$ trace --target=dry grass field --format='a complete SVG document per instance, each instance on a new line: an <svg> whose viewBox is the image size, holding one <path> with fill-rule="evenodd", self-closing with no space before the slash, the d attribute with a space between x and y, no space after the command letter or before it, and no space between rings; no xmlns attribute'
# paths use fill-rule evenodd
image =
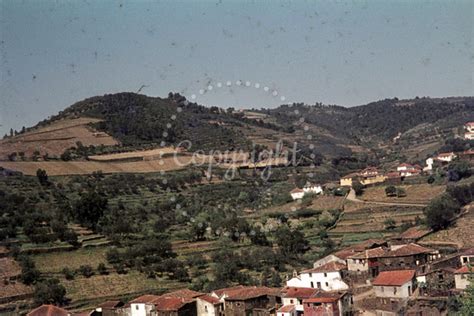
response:
<svg viewBox="0 0 474 316"><path fill-rule="evenodd" d="M66 119L51 123L46 127L41 127L13 137L0 140L0 159L6 160L8 155L14 152L24 152L26 157L31 157L35 151L39 151L41 155L47 154L50 156L60 156L66 149L76 145L79 140L84 146L95 145L104 145L109 146L119 144L116 140L110 136L102 132L98 132L87 124L101 121L98 119L82 117L84 118Z"/></svg>
<svg viewBox="0 0 474 316"><path fill-rule="evenodd" d="M474 228L474 202L470 206L466 207L467 213L463 216L456 220L456 222L450 227L444 230L439 231L431 234L425 237L421 240L422 242L438 244L456 244L460 248L469 248L474 247L473 226Z"/></svg>
<svg viewBox="0 0 474 316"><path fill-rule="evenodd" d="M172 147L164 147L162 148L153 149L149 150L146 150L127 152L110 154L89 156L88 159L94 161L113 161L120 160L137 158L145 160L153 160L165 155L173 154L178 153L176 149Z"/></svg>
<svg viewBox="0 0 474 316"><path fill-rule="evenodd" d="M429 202L430 200L444 192L446 188L445 186L438 186L427 184L418 184L416 185L404 185L396 186L404 189L406 193L406 196L401 198L393 197L386 197L385 190L386 186L377 186L366 188L363 194L360 199L367 201L379 202L400 203L419 203L424 204Z"/></svg>
<svg viewBox="0 0 474 316"><path fill-rule="evenodd" d="M48 175L53 176L69 175L92 174L93 172L100 171L107 174L116 173L151 173L163 171L179 170L195 163L199 164L205 162L207 158L202 157L195 159L191 156L181 156L176 159L173 157L164 158L160 160L121 162L78 161L64 161L18 162L0 161L0 167L21 172L26 175L36 175L36 171L41 168L47 171Z"/></svg>

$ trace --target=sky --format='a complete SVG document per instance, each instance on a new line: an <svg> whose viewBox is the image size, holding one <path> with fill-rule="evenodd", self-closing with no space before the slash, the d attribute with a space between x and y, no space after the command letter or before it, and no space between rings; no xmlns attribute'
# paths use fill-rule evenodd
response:
<svg viewBox="0 0 474 316"><path fill-rule="evenodd" d="M473 48L474 20L474 1L276 1L198 0L190 1L46 0L36 1L0 0L0 134L12 128L20 130L22 126L30 126L76 102L92 96L127 91L165 97L170 91L178 92L199 104L241 108L274 107L282 103L295 102L335 104L353 106L391 97L408 98L419 96L443 97L448 96L473 95L474 52Z"/></svg>

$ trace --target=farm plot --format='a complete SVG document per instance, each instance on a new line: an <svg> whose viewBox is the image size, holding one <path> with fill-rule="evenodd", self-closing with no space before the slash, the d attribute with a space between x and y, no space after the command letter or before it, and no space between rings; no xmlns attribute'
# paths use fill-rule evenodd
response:
<svg viewBox="0 0 474 316"><path fill-rule="evenodd" d="M102 145L109 146L117 145L118 141L104 132L98 132L88 124L100 122L99 119L83 117L74 119L65 119L54 122L45 127L40 127L19 135L13 137L0 140L0 159L6 160L8 155L15 152L24 152L26 157L31 157L36 150L42 155L47 154L51 157L55 156L58 157L64 152L64 150L73 146L79 141L85 146L93 145L94 146Z"/></svg>
<svg viewBox="0 0 474 316"><path fill-rule="evenodd" d="M418 207L390 206L368 206L366 207L344 213L334 229L329 232L330 236L338 240L344 244L349 244L371 238L379 238L392 235L394 232L386 230L384 222L388 219L393 219L398 227L405 222L413 222L417 216L423 218L423 208Z"/></svg>
<svg viewBox="0 0 474 316"><path fill-rule="evenodd" d="M150 160L154 160L167 155L177 154L179 152L175 148L171 147L162 147L164 148L159 148L147 150L133 151L118 153L99 155L93 155L88 157L89 160L96 161L116 161L132 159Z"/></svg>
<svg viewBox="0 0 474 316"><path fill-rule="evenodd" d="M432 185L428 184L419 184L415 185L401 185L396 187L402 188L406 192L406 196L401 198L395 197L387 197L385 191L386 186L377 186L366 188L363 194L360 198L365 201L379 202L398 203L414 203L427 204L430 200L444 192L446 188L445 186Z"/></svg>

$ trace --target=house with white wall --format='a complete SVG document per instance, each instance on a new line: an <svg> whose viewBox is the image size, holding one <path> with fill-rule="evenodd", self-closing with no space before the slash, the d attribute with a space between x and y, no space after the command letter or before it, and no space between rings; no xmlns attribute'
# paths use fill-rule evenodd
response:
<svg viewBox="0 0 474 316"><path fill-rule="evenodd" d="M470 272L470 267L467 265L465 265L460 268L454 272L455 286L456 290L465 290L470 283L469 275L472 273L472 266Z"/></svg>
<svg viewBox="0 0 474 316"><path fill-rule="evenodd" d="M292 287L314 288L326 291L331 291L346 290L350 287L343 281L343 272L347 269L346 265L338 262L330 262L316 268L302 271L298 275L287 281L287 286Z"/></svg>
<svg viewBox="0 0 474 316"><path fill-rule="evenodd" d="M320 290L312 288L296 287L292 287L288 286L283 288L281 292L282 302L283 306L292 306L295 313L301 315L304 311L303 300L310 298L314 295ZM289 313L290 308L288 308L286 312L284 313ZM283 313L282 316L286 316Z"/></svg>
<svg viewBox="0 0 474 316"><path fill-rule="evenodd" d="M413 293L414 290L415 270L393 270L391 271L386 271L380 272L378 276L372 281L373 289L374 287L375 296L379 298L397 298L404 299L410 297Z"/></svg>
<svg viewBox="0 0 474 316"><path fill-rule="evenodd" d="M293 200L302 199L305 193L303 189L297 188L296 188L292 190L291 189L290 194Z"/></svg>
<svg viewBox="0 0 474 316"><path fill-rule="evenodd" d="M474 122L467 122L464 126L465 130L464 139L470 140L474 140Z"/></svg>
<svg viewBox="0 0 474 316"><path fill-rule="evenodd" d="M298 314L294 305L283 305L282 307L277 310L277 316L297 316Z"/></svg>
<svg viewBox="0 0 474 316"><path fill-rule="evenodd" d="M223 314L224 307L224 303L216 297L208 295L203 295L196 298L197 314L199 316L219 316Z"/></svg>
<svg viewBox="0 0 474 316"><path fill-rule="evenodd" d="M450 152L446 153L441 153L436 156L436 160L437 160L444 163L448 163L454 160L457 156L454 152Z"/></svg>
<svg viewBox="0 0 474 316"><path fill-rule="evenodd" d="M408 177L416 175L419 175L421 172L421 167L405 163L401 163L397 168L397 170L400 174L400 176L404 177Z"/></svg>

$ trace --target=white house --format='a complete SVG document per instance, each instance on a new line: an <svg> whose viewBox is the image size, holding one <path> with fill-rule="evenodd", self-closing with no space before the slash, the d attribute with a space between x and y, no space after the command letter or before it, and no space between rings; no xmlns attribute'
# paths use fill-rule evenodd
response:
<svg viewBox="0 0 474 316"><path fill-rule="evenodd" d="M223 302L216 297L208 295L204 295L197 297L196 301L197 313L198 316L203 316L207 315L212 316L217 316L222 315L224 309L223 305L224 306Z"/></svg>
<svg viewBox="0 0 474 316"><path fill-rule="evenodd" d="M397 171L401 174L399 175L403 177L408 177L416 175L418 175L421 171L420 167L415 166L410 164L404 163L402 164L401 164L397 167Z"/></svg>
<svg viewBox="0 0 474 316"><path fill-rule="evenodd" d="M313 263L313 268L317 268L322 266L330 262L337 262L343 264L343 265L346 264L346 261L338 257L334 254L330 254L330 255L324 257L318 260Z"/></svg>
<svg viewBox="0 0 474 316"><path fill-rule="evenodd" d="M428 157L430 158L427 158L425 162L426 162L426 167L423 168L424 171L429 171L433 170L434 159L432 157Z"/></svg>
<svg viewBox="0 0 474 316"><path fill-rule="evenodd" d="M471 272L468 270L470 270L468 265L464 265L459 269L454 272L455 284L455 288L459 290L465 290L470 283L469 276Z"/></svg>
<svg viewBox="0 0 474 316"><path fill-rule="evenodd" d="M467 122L464 126L464 127L466 131L464 135L464 138L469 140L473 140L474 138L474 122Z"/></svg>
<svg viewBox="0 0 474 316"><path fill-rule="evenodd" d="M319 194L323 193L323 189L321 185L308 184L303 187L303 191L306 193Z"/></svg>
<svg viewBox="0 0 474 316"><path fill-rule="evenodd" d="M319 267L303 271L297 276L287 281L287 286L291 287L295 287L314 288L326 291L330 291L345 290L350 287L342 280L342 274L345 269L346 271L346 265L338 262L329 262Z"/></svg>
<svg viewBox="0 0 474 316"><path fill-rule="evenodd" d="M320 290L312 288L291 287L287 286L282 289L281 293L283 306L292 306L292 308L288 307L288 308L281 311L283 313L290 313L290 310L294 311L297 314L302 314L304 311L303 300L313 297ZM287 316L285 315L281 314L283 316Z"/></svg>
<svg viewBox="0 0 474 316"><path fill-rule="evenodd" d="M153 302L160 297L156 295L143 295L139 297L129 302L130 308L129 306L130 310L129 316L149 316L152 312L157 311Z"/></svg>
<svg viewBox="0 0 474 316"><path fill-rule="evenodd" d="M413 294L414 288L415 270L394 270L392 271L384 271L379 273L379 274L372 282L373 287L375 292L375 296L379 298L392 298L403 299L408 298Z"/></svg>
<svg viewBox="0 0 474 316"><path fill-rule="evenodd" d="M438 160L442 162L448 163L450 162L457 157L455 153L454 155L454 152L450 152L448 153L441 153L435 158Z"/></svg>
<svg viewBox="0 0 474 316"><path fill-rule="evenodd" d="M301 199L303 198L305 194L321 194L323 193L323 189L321 185L306 184L303 188L304 189L296 188L291 191L290 192L291 197L292 195L293 200Z"/></svg>
<svg viewBox="0 0 474 316"><path fill-rule="evenodd" d="M303 189L297 188L296 188L291 191L290 190L290 194L293 200L302 199L305 193Z"/></svg>

